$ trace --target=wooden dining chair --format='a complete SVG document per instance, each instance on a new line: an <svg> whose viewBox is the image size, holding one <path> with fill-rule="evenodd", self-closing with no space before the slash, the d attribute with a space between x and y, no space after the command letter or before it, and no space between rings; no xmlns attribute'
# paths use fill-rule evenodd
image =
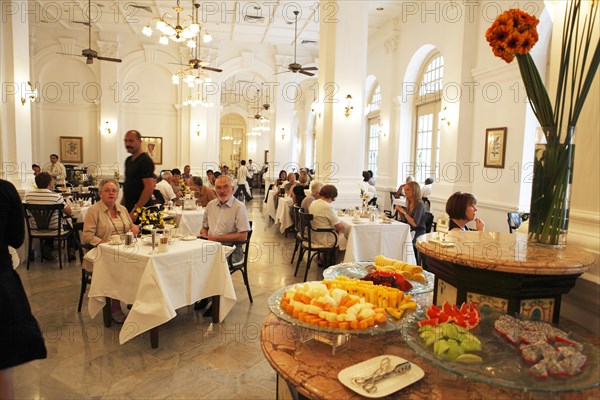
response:
<svg viewBox="0 0 600 400"><path fill-rule="evenodd" d="M302 240L302 238L300 234L299 235L300 229L300 218L299 213L301 210L304 211L301 207L297 205L293 205L294 215L295 240L295 245L292 257L290 263L292 264L294 263L294 259L298 250L300 247Z"/></svg>
<svg viewBox="0 0 600 400"><path fill-rule="evenodd" d="M62 253L63 247L67 242L73 231L70 229L65 229L63 226L64 219L62 211L65 205L61 204L42 205L38 204L29 204L25 203L24 205L26 224L29 238L28 245L28 254L31 254L33 239L40 239L40 249L44 246L44 241L49 239L58 241L59 264L60 269L62 269ZM30 263L30 259L28 256L27 269L29 269ZM65 257L68 255L65 247Z"/></svg>
<svg viewBox="0 0 600 400"><path fill-rule="evenodd" d="M81 265L81 285L77 311L81 313L82 304L85 293L88 285L91 285L92 277L92 271L89 271L84 268L83 259L86 252L94 248L94 246L87 244L82 244L82 233L84 224L83 222L79 222L74 224L73 228L76 242L78 248L78 252Z"/></svg>
<svg viewBox="0 0 600 400"><path fill-rule="evenodd" d="M250 303L254 302L253 301L249 282L248 273L248 261L250 242L253 230L253 222L249 221L250 226L251 230L247 232L247 237L245 241L241 242L231 243L234 245L239 245L243 246L244 258L240 261L236 263L233 263L230 256L228 260L229 270L231 275L238 271L242 272L244 283L246 287Z"/></svg>
<svg viewBox="0 0 600 400"><path fill-rule="evenodd" d="M326 229L322 228L316 229L312 227L313 215L300 210L298 213L300 218L299 229L299 234L301 239L300 250L294 275L296 277L301 262L305 253L307 253L307 264L304 277L304 281L306 281L312 260L316 256L320 254L325 254L329 261L337 248L337 244L338 238L336 229L330 228ZM325 244L313 243L312 236L316 232L327 233L327 237L331 236L332 239L330 243Z"/></svg>
<svg viewBox="0 0 600 400"><path fill-rule="evenodd" d="M77 192L73 193L74 200L79 200L90 201L92 205L93 204L96 202L96 194L94 193L78 193Z"/></svg>
<svg viewBox="0 0 600 400"><path fill-rule="evenodd" d="M507 221L509 229L509 232L512 233L517 230L520 226L522 222L522 219L519 212L508 212L507 215Z"/></svg>

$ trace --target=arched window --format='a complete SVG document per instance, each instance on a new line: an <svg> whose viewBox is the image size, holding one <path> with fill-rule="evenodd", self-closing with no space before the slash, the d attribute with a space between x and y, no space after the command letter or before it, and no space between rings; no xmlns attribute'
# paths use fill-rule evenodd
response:
<svg viewBox="0 0 600 400"><path fill-rule="evenodd" d="M422 70L419 90L419 98L416 104L416 116L415 145L413 158L416 165L416 173L415 180L422 183L429 177L436 177L438 168L440 145L440 114L441 98L443 83L444 61L443 57L438 53L433 53L424 64L425 68Z"/></svg>
<svg viewBox="0 0 600 400"><path fill-rule="evenodd" d="M381 92L379 83L375 83L374 87L373 87L367 108L369 112L367 116L367 140L366 169L373 171L375 177L378 171L379 140L380 111L381 99Z"/></svg>

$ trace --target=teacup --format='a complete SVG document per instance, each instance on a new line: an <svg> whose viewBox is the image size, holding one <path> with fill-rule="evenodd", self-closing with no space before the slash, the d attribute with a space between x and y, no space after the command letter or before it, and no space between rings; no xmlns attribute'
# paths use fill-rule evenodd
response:
<svg viewBox="0 0 600 400"><path fill-rule="evenodd" d="M121 237L122 236L118 234L114 234L109 237L110 242L113 244L121 244L122 242Z"/></svg>

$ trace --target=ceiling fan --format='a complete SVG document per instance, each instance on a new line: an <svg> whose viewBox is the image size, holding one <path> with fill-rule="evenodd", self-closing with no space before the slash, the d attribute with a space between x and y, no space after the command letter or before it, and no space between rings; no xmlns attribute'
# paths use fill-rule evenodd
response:
<svg viewBox="0 0 600 400"><path fill-rule="evenodd" d="M88 20L84 22L82 21L74 21L87 26L88 28L88 48L83 50L81 56L86 58L86 64L93 64L93 59L95 58L101 61L106 61L122 63L121 59L99 56L97 51L93 50L91 47L91 10L91 0L88 0ZM73 56L79 56L74 54L62 53L58 53L59 54Z"/></svg>
<svg viewBox="0 0 600 400"><path fill-rule="evenodd" d="M295 16L295 23L294 46L294 62L287 66L288 71L284 71L277 74L288 72L299 73L309 76L314 76L314 73L308 72L306 71L315 71L319 69L316 67L302 67L302 65L297 62L297 27L299 11L295 10L293 12Z"/></svg>
<svg viewBox="0 0 600 400"><path fill-rule="evenodd" d="M263 110L266 112L268 112L270 108L270 103L269 105L268 100L267 98L267 103L263 104L261 109L259 105L261 97L261 93L260 89L257 89L256 98L256 106L252 108L257 112L253 115L246 116L248 117L246 118L251 118L257 120L268 122L268 118L262 115Z"/></svg>

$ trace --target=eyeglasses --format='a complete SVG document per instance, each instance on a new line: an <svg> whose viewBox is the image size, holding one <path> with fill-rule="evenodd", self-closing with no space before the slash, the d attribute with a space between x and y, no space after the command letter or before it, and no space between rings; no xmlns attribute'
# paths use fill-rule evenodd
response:
<svg viewBox="0 0 600 400"><path fill-rule="evenodd" d="M113 193L115 194L119 192L119 190L115 189L105 189L103 190L102 191L102 192L107 193Z"/></svg>

